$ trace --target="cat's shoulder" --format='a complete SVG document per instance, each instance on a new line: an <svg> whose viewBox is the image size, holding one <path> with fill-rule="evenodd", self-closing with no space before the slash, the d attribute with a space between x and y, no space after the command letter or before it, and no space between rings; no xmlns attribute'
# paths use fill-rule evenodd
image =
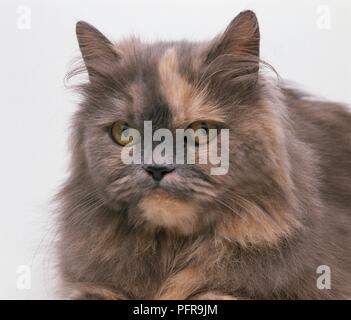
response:
<svg viewBox="0 0 351 320"><path fill-rule="evenodd" d="M291 87L282 87L281 89L286 103L292 115L297 115L305 120L321 125L330 126L336 125L339 130L345 129L351 133L351 105L330 101L325 99L308 93L299 89Z"/></svg>

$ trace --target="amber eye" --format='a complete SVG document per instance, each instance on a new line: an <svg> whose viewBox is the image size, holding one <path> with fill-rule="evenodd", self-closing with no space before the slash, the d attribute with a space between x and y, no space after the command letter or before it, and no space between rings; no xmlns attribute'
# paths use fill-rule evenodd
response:
<svg viewBox="0 0 351 320"><path fill-rule="evenodd" d="M217 129L216 125L212 123L204 121L198 121L193 123L188 127L193 130L192 135L193 133L193 138L196 144L198 145L203 144L207 144L210 140L210 129Z"/></svg>
<svg viewBox="0 0 351 320"><path fill-rule="evenodd" d="M130 129L131 129L127 123L123 121L117 121L112 125L111 129L111 133L112 137L116 143L122 146L124 146L133 142L133 137L131 136Z"/></svg>

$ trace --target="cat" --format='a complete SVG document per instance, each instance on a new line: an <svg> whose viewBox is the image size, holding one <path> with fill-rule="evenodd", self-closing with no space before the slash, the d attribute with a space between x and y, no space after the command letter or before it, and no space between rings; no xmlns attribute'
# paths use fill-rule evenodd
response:
<svg viewBox="0 0 351 320"><path fill-rule="evenodd" d="M317 100L266 74L267 66L260 58L260 33L256 15L251 11L244 11L235 17L224 32L208 42L167 42L145 43L136 38L112 43L94 27L84 22L77 22L76 33L84 64L87 80L78 87L83 99L73 118L70 141L71 157L69 177L57 195L58 204L57 221L59 236L57 251L64 298L76 299L346 299L351 297L351 114L344 105ZM214 176L209 173L212 164L177 164L161 166L123 163L120 156L122 148L113 130L124 130L118 123L143 131L143 121L152 121L154 128L167 128L173 132L199 122L230 130L228 174ZM330 287L318 285L321 267L330 272Z"/></svg>

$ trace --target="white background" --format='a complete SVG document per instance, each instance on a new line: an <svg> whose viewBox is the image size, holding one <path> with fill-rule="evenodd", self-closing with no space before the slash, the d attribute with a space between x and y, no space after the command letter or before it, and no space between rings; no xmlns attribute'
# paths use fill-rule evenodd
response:
<svg viewBox="0 0 351 320"><path fill-rule="evenodd" d="M77 20L85 20L96 26L111 39L117 40L132 34L139 35L146 40L169 39L209 39L225 28L232 18L243 9L252 9L257 13L260 23L262 38L262 58L271 63L282 77L292 80L313 93L337 101L351 102L351 0L300 1L294 0L277 1L269 0L245 1L226 0L206 1L177 0L172 2L163 0L137 1L133 0L95 1L82 0L78 1L1 0L0 5L0 153L0 299L42 299L55 297L54 260L52 256L52 244L55 237L50 200L58 186L64 180L67 161L67 128L70 116L74 110L77 97L64 87L63 80L73 58L79 54L74 32ZM22 289L18 269L22 264L31 268L31 289ZM31 10L31 28L21 29L22 5ZM326 9L330 11L330 28L325 29L321 17Z"/></svg>

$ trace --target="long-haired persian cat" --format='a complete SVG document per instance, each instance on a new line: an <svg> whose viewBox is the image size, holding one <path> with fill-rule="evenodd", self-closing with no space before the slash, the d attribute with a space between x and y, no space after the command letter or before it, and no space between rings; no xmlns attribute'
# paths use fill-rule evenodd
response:
<svg viewBox="0 0 351 320"><path fill-rule="evenodd" d="M59 194L59 265L67 297L79 299L314 299L351 298L351 115L344 105L318 101L269 78L262 72L264 65L259 58L260 36L257 19L253 12L246 11L239 14L221 35L208 42L170 42L144 43L135 38L113 44L102 34L88 23L78 22L76 31L88 81L78 86L83 99L73 119L71 142L71 164L69 177ZM226 174L210 175L211 164L125 164L121 159L121 133L130 128L143 132L144 121L151 121L154 129L165 128L175 133L176 129L202 126L203 132L210 128L229 128L229 168Z"/></svg>

